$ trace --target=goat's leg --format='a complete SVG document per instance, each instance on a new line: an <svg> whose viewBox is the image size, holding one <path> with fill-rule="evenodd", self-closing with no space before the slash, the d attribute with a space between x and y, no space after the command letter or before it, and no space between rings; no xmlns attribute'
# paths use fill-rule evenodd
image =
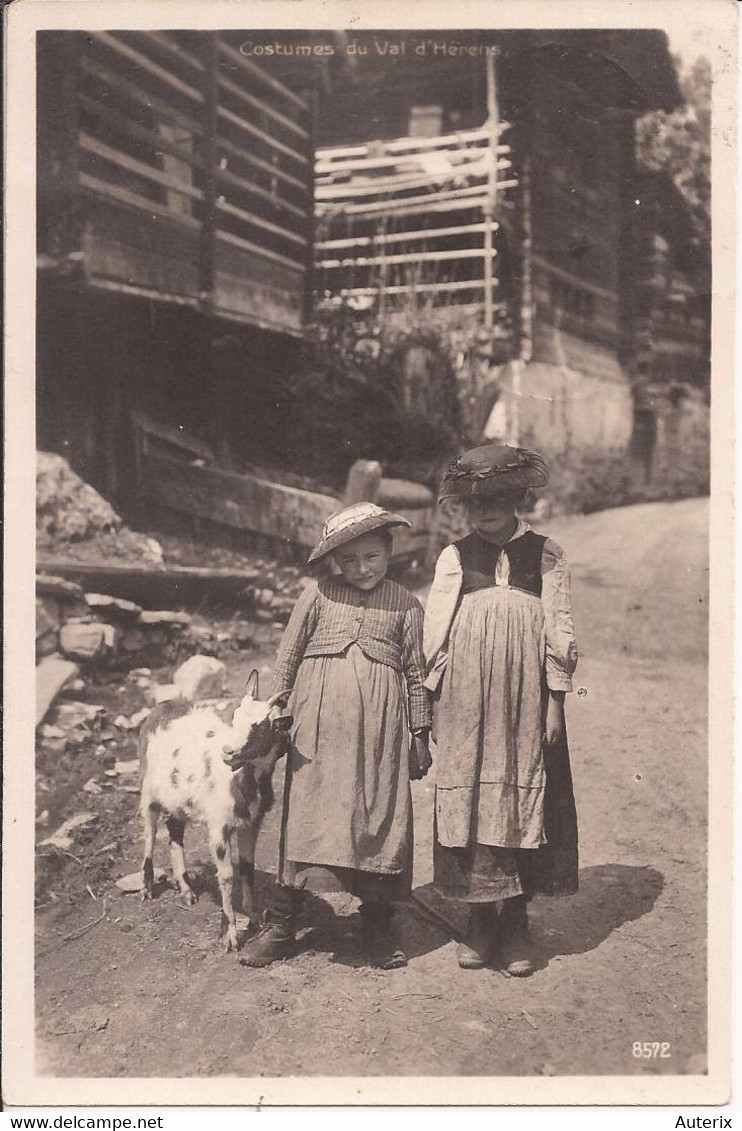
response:
<svg viewBox="0 0 742 1131"><path fill-rule="evenodd" d="M238 940L233 895L234 868L233 870L231 843L233 831L225 827L211 837L211 847L216 862L218 879L222 902L222 908L227 925L224 945L226 953L237 949Z"/></svg>
<svg viewBox="0 0 742 1131"><path fill-rule="evenodd" d="M187 873L183 842L185 823L182 819L170 816L166 821L170 842L172 869L180 891L188 905L194 905L197 901L197 897L191 886Z"/></svg>
<svg viewBox="0 0 742 1131"><path fill-rule="evenodd" d="M255 872L254 859L257 834L257 828L251 824L246 826L240 826L236 832L237 850L238 890L238 905L243 914L252 920L254 916L254 876Z"/></svg>
<svg viewBox="0 0 742 1131"><path fill-rule="evenodd" d="M156 802L149 802L145 797L142 804L142 817L144 825L144 856L142 870L142 882L141 897L144 902L153 899L154 876L153 855L160 809Z"/></svg>

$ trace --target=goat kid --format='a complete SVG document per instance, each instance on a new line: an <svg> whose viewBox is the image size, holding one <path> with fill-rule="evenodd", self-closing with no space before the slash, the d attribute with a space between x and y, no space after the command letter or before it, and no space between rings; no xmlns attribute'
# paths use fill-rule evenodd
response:
<svg viewBox="0 0 742 1131"><path fill-rule="evenodd" d="M254 856L256 840L262 819L273 803L272 775L276 762L288 749L291 717L281 715L280 702L289 693L283 692L263 702L259 698L258 671L253 669L230 723L225 721L212 703L193 704L182 698L157 706L144 722L138 738L142 772L141 811L144 827L143 900L152 899L154 878L153 853L159 817L164 814L169 835L173 873L187 903L194 904L197 898L188 879L183 844L185 824L194 819L205 821L216 867L226 925L225 951L238 948L234 892L234 865L236 861L239 882L237 896L237 908L251 918L254 913Z"/></svg>

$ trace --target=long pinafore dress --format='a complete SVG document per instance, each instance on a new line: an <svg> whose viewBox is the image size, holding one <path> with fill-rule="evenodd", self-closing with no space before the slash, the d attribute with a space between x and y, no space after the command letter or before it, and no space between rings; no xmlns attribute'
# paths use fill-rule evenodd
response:
<svg viewBox="0 0 742 1131"><path fill-rule="evenodd" d="M473 903L495 902L524 894L566 895L577 891L578 856L576 815L567 740L546 749L543 741L549 689L569 690L577 656L569 600L569 578L562 549L521 522L515 536L502 548L473 533L445 550L448 572L460 570L458 598L445 647L444 668L435 712L436 778L434 885L441 896ZM426 613L435 616L437 583L433 583Z"/></svg>

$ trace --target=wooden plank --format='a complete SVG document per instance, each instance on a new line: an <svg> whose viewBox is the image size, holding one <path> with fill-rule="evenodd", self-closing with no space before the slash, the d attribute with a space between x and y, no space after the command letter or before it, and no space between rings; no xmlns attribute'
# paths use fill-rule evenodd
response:
<svg viewBox="0 0 742 1131"><path fill-rule="evenodd" d="M73 580L85 588L134 601L144 608L154 609L192 607L207 598L238 604L241 594L258 579L257 572L180 566L150 566L139 563L123 563L116 560L102 559L80 562L40 555L36 564L45 571Z"/></svg>
<svg viewBox="0 0 742 1131"><path fill-rule="evenodd" d="M484 233L486 225L482 223L462 225L439 228L387 234L380 234L369 237L353 237L341 239L318 241L315 246L318 251L338 249L346 247L365 247L380 244L385 244L410 242L447 237L453 235L465 234ZM500 226L494 223L495 230Z"/></svg>
<svg viewBox="0 0 742 1131"><path fill-rule="evenodd" d="M287 117L264 101L250 94L241 87L224 76L219 74L219 85L229 91L248 105L269 116L302 139L308 139L309 135L307 130L291 119Z"/></svg>
<svg viewBox="0 0 742 1131"><path fill-rule="evenodd" d="M151 145L156 151L169 154L195 167L203 168L203 160L197 153L185 149L162 138L160 134L136 123L119 112L80 93L78 97L79 103L87 112L112 126L128 136Z"/></svg>
<svg viewBox="0 0 742 1131"><path fill-rule="evenodd" d="M96 276L92 276L89 281L91 286L98 290L103 290L117 294L123 294L152 299L176 305L198 309L201 303L197 298L173 292L169 292L144 285L130 284Z"/></svg>
<svg viewBox="0 0 742 1131"><path fill-rule="evenodd" d="M155 41L161 46L172 54L173 57L201 72L205 72L205 65L199 58L184 49L176 43L164 32L153 30L139 33Z"/></svg>
<svg viewBox="0 0 742 1131"><path fill-rule="evenodd" d="M543 257L532 253L531 260L533 265L548 273L569 283L582 290L608 300L614 303L618 301L617 291L611 290L590 282L575 274L553 264Z"/></svg>
<svg viewBox="0 0 742 1131"><path fill-rule="evenodd" d="M219 106L219 115L227 121L281 153L287 156L298 164L309 165L309 158L268 134L223 106Z"/></svg>
<svg viewBox="0 0 742 1131"><path fill-rule="evenodd" d="M419 165L421 160L421 153L411 154L391 154L381 157L351 159L353 160L327 162L317 159L315 165L315 172L320 179L325 175L335 175L363 169L383 168L390 165L397 166L409 163ZM449 154L451 160L458 159L464 163L469 160L475 160L488 150L482 148L477 149L452 149ZM506 154L511 152L511 146L501 145L496 148L498 153Z"/></svg>
<svg viewBox="0 0 742 1131"><path fill-rule="evenodd" d="M204 194L199 189L175 180L164 173L103 143L81 131L78 136L81 148L155 183L163 185L182 195L201 200Z"/></svg>
<svg viewBox="0 0 742 1131"><path fill-rule="evenodd" d="M201 103L205 100L203 93L152 61L145 55L129 46L117 38L115 34L103 31L92 31L87 34L113 51L173 88L197 103Z"/></svg>
<svg viewBox="0 0 742 1131"><path fill-rule="evenodd" d="M353 267L365 267L386 264L404 264L451 260L472 259L484 259L486 254L483 248L467 249L412 253L340 260L321 260L317 262L317 267L331 269ZM496 249L491 249L490 254L493 259L497 254Z"/></svg>
<svg viewBox="0 0 742 1131"><path fill-rule="evenodd" d="M216 202L217 189L216 172L218 161L216 134L218 118L218 93L217 72L218 62L215 32L206 33L206 58L204 84L203 124L204 128L204 205L199 258L199 287L201 295L207 302L214 301L217 215Z"/></svg>
<svg viewBox="0 0 742 1131"><path fill-rule="evenodd" d="M386 151L392 153L430 149L464 146L471 142L489 140L489 126L484 126L480 128L426 138L398 138L381 142ZM371 147L367 145L358 146L326 147L318 149L316 153L317 160L324 161L339 157L367 157ZM500 133L510 128L509 123L500 122Z"/></svg>
<svg viewBox="0 0 742 1131"><path fill-rule="evenodd" d="M155 95L141 90L136 84L94 61L88 59L82 56L79 61L80 70L96 78L123 94L127 97L150 110L154 110L166 117L190 130L195 134L200 135L203 131L199 122L194 118L171 106L167 102Z"/></svg>
<svg viewBox="0 0 742 1131"><path fill-rule="evenodd" d="M303 274L304 264L262 247L221 228L217 232L217 238L225 241L259 256L288 267ZM228 211L222 202L217 206L222 210Z"/></svg>
<svg viewBox="0 0 742 1131"><path fill-rule="evenodd" d="M227 201L220 198L217 205L220 210L238 218L246 223L251 224L296 244L303 248L307 245L306 237L296 234L238 207Z"/></svg>
<svg viewBox="0 0 742 1131"><path fill-rule="evenodd" d="M217 174L218 178L266 201L278 210L285 211L306 221L309 213L288 201L271 193L263 188L246 179L241 177L227 169L217 168Z"/></svg>
<svg viewBox="0 0 742 1131"><path fill-rule="evenodd" d="M487 186L472 186L467 188L454 190L447 190L401 200L393 200L356 204L340 205L328 203L318 202L317 210L320 214L334 210L341 211L346 214L358 215L365 214L371 215L386 212L390 214L395 214L404 208L408 209L420 205L424 206L419 211L426 211L437 203L461 200L465 202L472 197L478 197L485 199L482 189ZM477 206L469 200L469 203L461 203L461 208Z"/></svg>
<svg viewBox="0 0 742 1131"><path fill-rule="evenodd" d="M452 182L462 177L471 178L484 178L488 176L487 162L483 161L482 168L474 167L460 171L454 170L415 177L383 178L375 178L367 184L357 184L320 186L316 188L315 195L318 201L341 201L346 198L351 198L406 191L427 186ZM499 167L504 168L506 163L500 162Z"/></svg>
<svg viewBox="0 0 742 1131"><path fill-rule="evenodd" d="M308 186L309 176L306 182L301 180L273 165L221 135L218 139L218 148L232 154L246 163L261 169L273 179L282 180L308 195Z"/></svg>
<svg viewBox="0 0 742 1131"><path fill-rule="evenodd" d="M382 291L387 294L398 294L414 292L425 292L434 293L451 292L459 290L483 289L485 284L482 278L467 280L459 280L448 282L399 285L380 287L356 288L342 289L339 294L346 295L366 295L373 296L378 295ZM492 279L493 284L497 285L500 280Z"/></svg>
<svg viewBox="0 0 742 1131"><path fill-rule="evenodd" d="M83 173L79 176L81 187L95 193L103 195L144 212L165 217L179 224L195 229L200 229L200 223L185 213L170 211L158 203L93 176Z"/></svg>
<svg viewBox="0 0 742 1131"><path fill-rule="evenodd" d="M225 57L251 75L259 81L303 111L308 112L309 108L305 100L236 50L219 37L218 42L218 49Z"/></svg>

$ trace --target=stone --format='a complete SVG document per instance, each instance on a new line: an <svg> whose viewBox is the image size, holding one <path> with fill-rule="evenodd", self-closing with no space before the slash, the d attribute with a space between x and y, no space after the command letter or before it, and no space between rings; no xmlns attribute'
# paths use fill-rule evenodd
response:
<svg viewBox="0 0 742 1131"><path fill-rule="evenodd" d="M131 601L99 593L85 593L85 599L87 604L97 615L107 617L118 622L128 624L135 622L139 619L142 610L138 605Z"/></svg>
<svg viewBox="0 0 742 1131"><path fill-rule="evenodd" d="M38 574L36 578L36 592L39 596L53 598L62 603L83 605L85 601L84 592L81 586L76 583L63 578L50 575Z"/></svg>
<svg viewBox="0 0 742 1131"><path fill-rule="evenodd" d="M62 739L66 737L64 731L59 727L47 724L44 724L38 728L39 737L45 740L50 739Z"/></svg>
<svg viewBox="0 0 742 1131"><path fill-rule="evenodd" d="M69 623L63 626L60 632L60 647L64 655L77 659L89 660L101 655L106 649L107 634L105 630L111 626L94 622L92 623Z"/></svg>
<svg viewBox="0 0 742 1131"><path fill-rule="evenodd" d="M105 708L100 705L96 705L75 701L66 701L57 705L54 712L54 722L67 732L81 726L93 728L102 721L105 714Z"/></svg>
<svg viewBox="0 0 742 1131"><path fill-rule="evenodd" d="M123 761L116 761L114 768L117 774L122 774L122 775L138 773L140 768L140 758Z"/></svg>
<svg viewBox="0 0 742 1131"><path fill-rule="evenodd" d="M104 791L97 781L95 777L90 777L84 784L82 788L84 792L91 794L100 794Z"/></svg>
<svg viewBox="0 0 742 1131"><path fill-rule="evenodd" d="M39 847L46 846L54 847L64 850L69 850L74 844L74 834L90 827L98 821L98 814L88 812L79 814L67 820L49 837L39 843Z"/></svg>
<svg viewBox="0 0 742 1131"><path fill-rule="evenodd" d="M35 684L36 705L35 722L37 726L42 722L52 702L66 684L77 677L79 673L79 667L74 663L56 654L44 657L37 666Z"/></svg>
<svg viewBox="0 0 742 1131"><path fill-rule="evenodd" d="M191 618L189 614L184 612L170 611L151 611L145 610L141 613L140 620L140 624L155 627L181 627L188 626L191 622Z"/></svg>
<svg viewBox="0 0 742 1131"><path fill-rule="evenodd" d="M142 888L142 871L138 871L121 877L115 881L116 887L124 893L132 894L140 892ZM163 882L167 876L163 869L156 869L154 875L154 882L159 883Z"/></svg>
<svg viewBox="0 0 742 1131"><path fill-rule="evenodd" d="M37 639L48 633L55 633L59 630L61 623L61 617L58 602L52 598L36 596L36 627L35 634Z"/></svg>
<svg viewBox="0 0 742 1131"><path fill-rule="evenodd" d="M177 698L181 696L181 692L177 685L173 684L161 685L154 688L154 699L156 704L167 702Z"/></svg>
<svg viewBox="0 0 742 1131"><path fill-rule="evenodd" d="M200 654L191 657L176 670L173 680L183 697L192 702L204 699L221 697L224 691L226 672L226 665L216 658Z"/></svg>
<svg viewBox="0 0 742 1131"><path fill-rule="evenodd" d="M132 653L144 650L148 644L148 639L146 634L139 628L128 628L123 631L120 640L120 645L122 650L129 653Z"/></svg>

